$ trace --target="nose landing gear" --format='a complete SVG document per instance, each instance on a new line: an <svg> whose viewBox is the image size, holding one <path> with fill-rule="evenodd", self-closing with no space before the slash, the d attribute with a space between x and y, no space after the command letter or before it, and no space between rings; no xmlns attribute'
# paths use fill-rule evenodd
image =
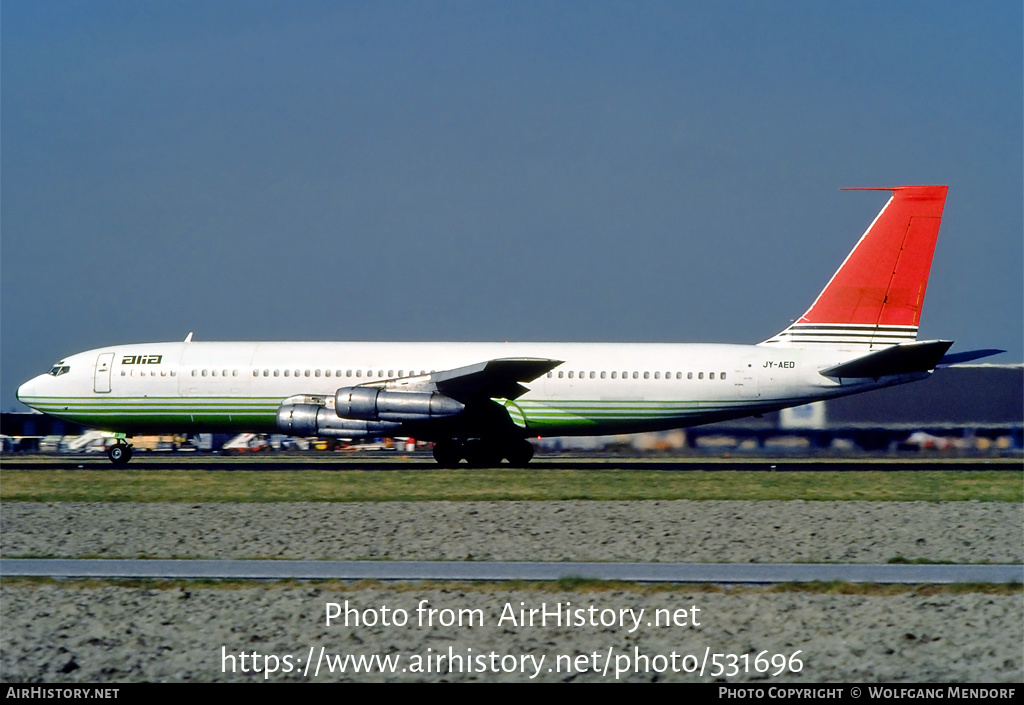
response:
<svg viewBox="0 0 1024 705"><path fill-rule="evenodd" d="M117 443L108 449L108 457L113 465L122 466L128 463L131 459L133 454L131 445L119 439Z"/></svg>

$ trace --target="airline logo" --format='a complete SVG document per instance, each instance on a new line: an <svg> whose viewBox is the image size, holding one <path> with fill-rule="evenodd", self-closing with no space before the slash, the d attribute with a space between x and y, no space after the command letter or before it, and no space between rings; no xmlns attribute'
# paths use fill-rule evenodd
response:
<svg viewBox="0 0 1024 705"><path fill-rule="evenodd" d="M162 360L162 355L127 355L122 358L121 365L150 364L161 364Z"/></svg>

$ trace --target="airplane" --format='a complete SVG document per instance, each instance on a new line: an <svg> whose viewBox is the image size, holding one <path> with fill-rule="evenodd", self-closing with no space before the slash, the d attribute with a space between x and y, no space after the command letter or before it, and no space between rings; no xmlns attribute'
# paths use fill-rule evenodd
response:
<svg viewBox="0 0 1024 705"><path fill-rule="evenodd" d="M190 332L183 342L116 345L71 355L20 387L16 396L30 407L56 417L116 433L118 441L108 451L110 462L121 466L132 458L131 436L146 433L247 432L345 438L408 436L434 442L433 456L441 466L489 467L503 462L522 467L534 457L529 437L616 434L664 430L738 418L924 379L940 366L973 360L1003 351L984 350L948 355L952 340L916 340L922 304L947 192L947 185L854 188L892 192L888 201L806 313L775 336L755 345L721 344L350 342L198 342Z"/></svg>

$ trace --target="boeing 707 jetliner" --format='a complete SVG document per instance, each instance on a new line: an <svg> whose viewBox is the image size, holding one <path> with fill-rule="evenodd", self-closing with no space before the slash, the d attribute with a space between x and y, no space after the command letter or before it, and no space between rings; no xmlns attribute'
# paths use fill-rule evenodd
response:
<svg viewBox="0 0 1024 705"><path fill-rule="evenodd" d="M756 345L708 344L194 342L190 333L184 342L114 345L69 356L18 389L19 400L47 414L119 434L108 455L115 464L127 463L133 453L125 438L145 432L277 432L298 436L351 438L400 435L435 441L434 458L442 465L489 466L505 460L518 467L532 460L531 436L617 434L685 427L756 414L923 379L939 365L975 359L993 351L947 355L951 340L917 341L921 308L947 191L947 186L904 186L880 189L893 195L807 312L782 332Z"/></svg>

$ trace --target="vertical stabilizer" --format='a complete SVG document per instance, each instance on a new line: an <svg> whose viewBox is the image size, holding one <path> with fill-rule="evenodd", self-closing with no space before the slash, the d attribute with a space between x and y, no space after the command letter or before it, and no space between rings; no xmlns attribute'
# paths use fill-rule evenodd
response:
<svg viewBox="0 0 1024 705"><path fill-rule="evenodd" d="M893 195L807 312L793 324L762 344L788 346L826 345L845 348L877 348L915 340L933 254L948 186L901 186L850 190L891 190Z"/></svg>

